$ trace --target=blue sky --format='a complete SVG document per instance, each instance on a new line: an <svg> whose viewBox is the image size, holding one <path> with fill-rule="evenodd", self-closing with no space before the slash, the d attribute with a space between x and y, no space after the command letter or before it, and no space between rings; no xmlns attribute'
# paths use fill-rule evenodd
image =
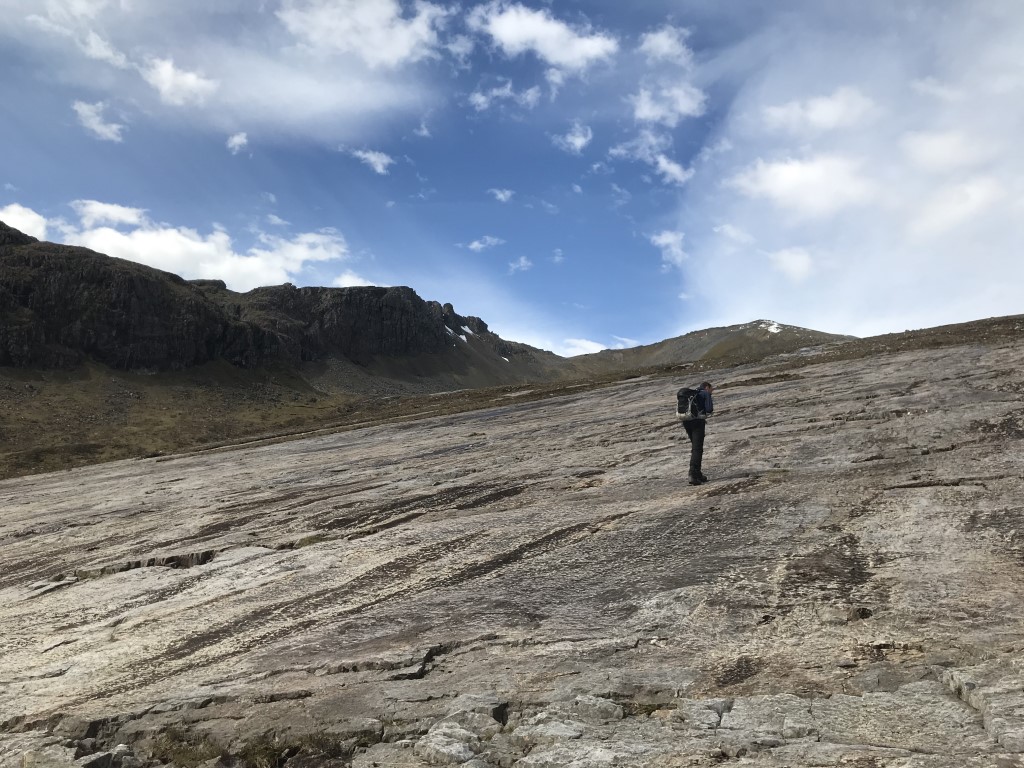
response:
<svg viewBox="0 0 1024 768"><path fill-rule="evenodd" d="M221 278L238 291L261 285L403 285L486 321L502 336L567 354L653 342L699 328L764 319L860 336L1024 311L1024 152L1024 6L1016 0L842 3L728 0L401 2L397 0L0 0L0 100L0 220L45 239L78 244L192 277Z"/></svg>

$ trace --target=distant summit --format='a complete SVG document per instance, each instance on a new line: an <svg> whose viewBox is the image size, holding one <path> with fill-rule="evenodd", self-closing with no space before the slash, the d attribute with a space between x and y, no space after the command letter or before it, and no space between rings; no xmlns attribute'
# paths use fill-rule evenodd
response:
<svg viewBox="0 0 1024 768"><path fill-rule="evenodd" d="M700 330L652 344L620 350L604 350L598 353L571 358L568 362L579 375L595 375L615 370L620 371L672 366L698 361L729 365L759 360L772 355L791 353L803 348L851 340L853 337L831 334L762 319L748 323Z"/></svg>

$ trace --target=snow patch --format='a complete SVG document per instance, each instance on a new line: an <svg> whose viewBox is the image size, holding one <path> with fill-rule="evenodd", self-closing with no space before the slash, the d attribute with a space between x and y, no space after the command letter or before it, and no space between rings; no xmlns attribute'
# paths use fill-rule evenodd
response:
<svg viewBox="0 0 1024 768"><path fill-rule="evenodd" d="M502 356L501 359L502 359L506 362L510 362L508 358Z"/></svg>
<svg viewBox="0 0 1024 768"><path fill-rule="evenodd" d="M468 327L464 326L460 329L465 333L463 334L474 335L474 333Z"/></svg>
<svg viewBox="0 0 1024 768"><path fill-rule="evenodd" d="M781 326L777 323L773 321L762 321L759 326L762 329L766 330L770 333L778 333L782 330Z"/></svg>

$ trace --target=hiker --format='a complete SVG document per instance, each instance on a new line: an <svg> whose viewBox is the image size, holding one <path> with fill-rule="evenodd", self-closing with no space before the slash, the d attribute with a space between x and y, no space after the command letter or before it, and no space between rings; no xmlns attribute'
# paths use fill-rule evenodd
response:
<svg viewBox="0 0 1024 768"><path fill-rule="evenodd" d="M702 459L707 417L713 413L712 385L706 381L701 383L697 390L684 389L678 394L679 404L677 411L691 443L691 452L689 468L689 485L698 485L709 480L702 472Z"/></svg>

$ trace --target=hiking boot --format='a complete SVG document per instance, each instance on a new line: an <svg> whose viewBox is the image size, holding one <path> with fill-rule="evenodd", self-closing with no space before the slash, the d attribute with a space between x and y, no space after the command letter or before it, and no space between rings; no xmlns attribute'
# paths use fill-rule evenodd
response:
<svg viewBox="0 0 1024 768"><path fill-rule="evenodd" d="M702 473L700 473L699 476L701 481L705 483L709 481L708 477Z"/></svg>
<svg viewBox="0 0 1024 768"><path fill-rule="evenodd" d="M694 486L702 484L706 482L706 478L702 475L690 475L689 480L689 484Z"/></svg>

